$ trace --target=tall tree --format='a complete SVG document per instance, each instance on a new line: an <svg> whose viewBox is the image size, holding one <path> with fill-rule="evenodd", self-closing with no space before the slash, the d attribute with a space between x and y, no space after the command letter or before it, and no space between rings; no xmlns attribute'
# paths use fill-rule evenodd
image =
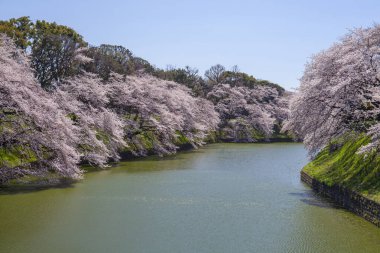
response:
<svg viewBox="0 0 380 253"><path fill-rule="evenodd" d="M31 55L31 64L35 71L36 78L39 80L43 88L50 89L64 77L74 74L77 69L76 53L78 49L87 45L87 44L79 34L72 29L68 27L44 21L37 21L34 26L34 31L32 36Z"/></svg>

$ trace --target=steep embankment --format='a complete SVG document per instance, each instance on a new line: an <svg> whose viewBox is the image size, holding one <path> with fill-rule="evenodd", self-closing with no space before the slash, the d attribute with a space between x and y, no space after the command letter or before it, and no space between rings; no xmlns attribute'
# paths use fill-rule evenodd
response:
<svg viewBox="0 0 380 253"><path fill-rule="evenodd" d="M380 156L375 152L362 154L358 153L359 149L370 141L369 137L365 135L354 136L350 136L334 142L320 152L315 159L305 166L301 173L301 179L318 192L331 198L344 207L380 227Z"/></svg>

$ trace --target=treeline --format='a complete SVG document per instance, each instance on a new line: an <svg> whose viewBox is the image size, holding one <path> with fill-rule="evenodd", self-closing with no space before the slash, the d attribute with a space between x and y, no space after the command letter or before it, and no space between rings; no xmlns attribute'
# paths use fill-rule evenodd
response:
<svg viewBox="0 0 380 253"><path fill-rule="evenodd" d="M87 163L104 168L110 160L117 161L122 153L138 156L152 154L164 155L173 153L184 145L198 146L210 140L241 141L248 142L267 139L274 135L282 137L279 130L288 113L287 109L288 93L278 85L255 78L239 71L237 67L227 71L222 65L216 65L207 70L204 77L191 67L159 69L122 46L107 45L91 46L75 31L68 27L44 21L32 22L27 16L0 22L0 184L18 178L51 177L81 178L82 172L78 164Z"/></svg>
<svg viewBox="0 0 380 253"><path fill-rule="evenodd" d="M60 79L77 73L81 70L98 74L103 80L107 81L112 72L125 76L130 75L137 75L148 74L157 77L161 79L173 81L187 86L193 90L197 95L206 96L213 86L220 83L227 83L233 86L245 86L249 87L262 86L273 87L281 93L285 91L282 87L278 85L265 80L258 80L248 74L240 72L237 66L232 67L231 71L225 69L225 67L219 64L213 66L205 72L205 77L201 76L196 68L192 68L188 66L184 68L177 68L169 66L165 70L156 67L142 58L136 56L128 49L122 46L103 44L99 46L92 46L82 38L83 37L71 28L66 26L41 20L33 22L27 16L15 19L11 19L7 21L0 21L0 32L4 33L14 40L17 47L25 51L30 52L31 66L35 71L36 77L41 85L47 89L59 83ZM80 65L76 58L78 55L76 52L81 49L86 49L82 54L92 59L86 64Z"/></svg>

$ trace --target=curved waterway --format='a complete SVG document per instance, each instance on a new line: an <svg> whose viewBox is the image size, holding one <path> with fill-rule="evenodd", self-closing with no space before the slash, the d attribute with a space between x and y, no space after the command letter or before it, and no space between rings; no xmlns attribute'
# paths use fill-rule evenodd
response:
<svg viewBox="0 0 380 253"><path fill-rule="evenodd" d="M150 158L120 163L111 170L87 173L84 180L70 187L20 192L0 192L0 253L27 253L64 252L80 253L129 252L133 253L208 252L262 252L337 253L380 252L380 229L369 223L317 196L299 180L299 171L307 162L306 152L301 144L213 144L198 150L185 152L166 158Z"/></svg>

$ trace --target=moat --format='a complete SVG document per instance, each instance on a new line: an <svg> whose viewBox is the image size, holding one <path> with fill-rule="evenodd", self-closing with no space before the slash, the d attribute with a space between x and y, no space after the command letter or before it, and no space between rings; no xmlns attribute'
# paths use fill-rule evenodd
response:
<svg viewBox="0 0 380 253"><path fill-rule="evenodd" d="M109 170L85 173L85 179L68 187L18 192L0 191L0 252L15 253L29 252L33 253L56 252L100 252L163 252L297 252L301 253L336 252L380 252L380 229L368 222L314 194L310 188L300 182L299 171L309 161L302 144L213 144L197 150L184 152L165 158L150 157L132 161L122 162Z"/></svg>

